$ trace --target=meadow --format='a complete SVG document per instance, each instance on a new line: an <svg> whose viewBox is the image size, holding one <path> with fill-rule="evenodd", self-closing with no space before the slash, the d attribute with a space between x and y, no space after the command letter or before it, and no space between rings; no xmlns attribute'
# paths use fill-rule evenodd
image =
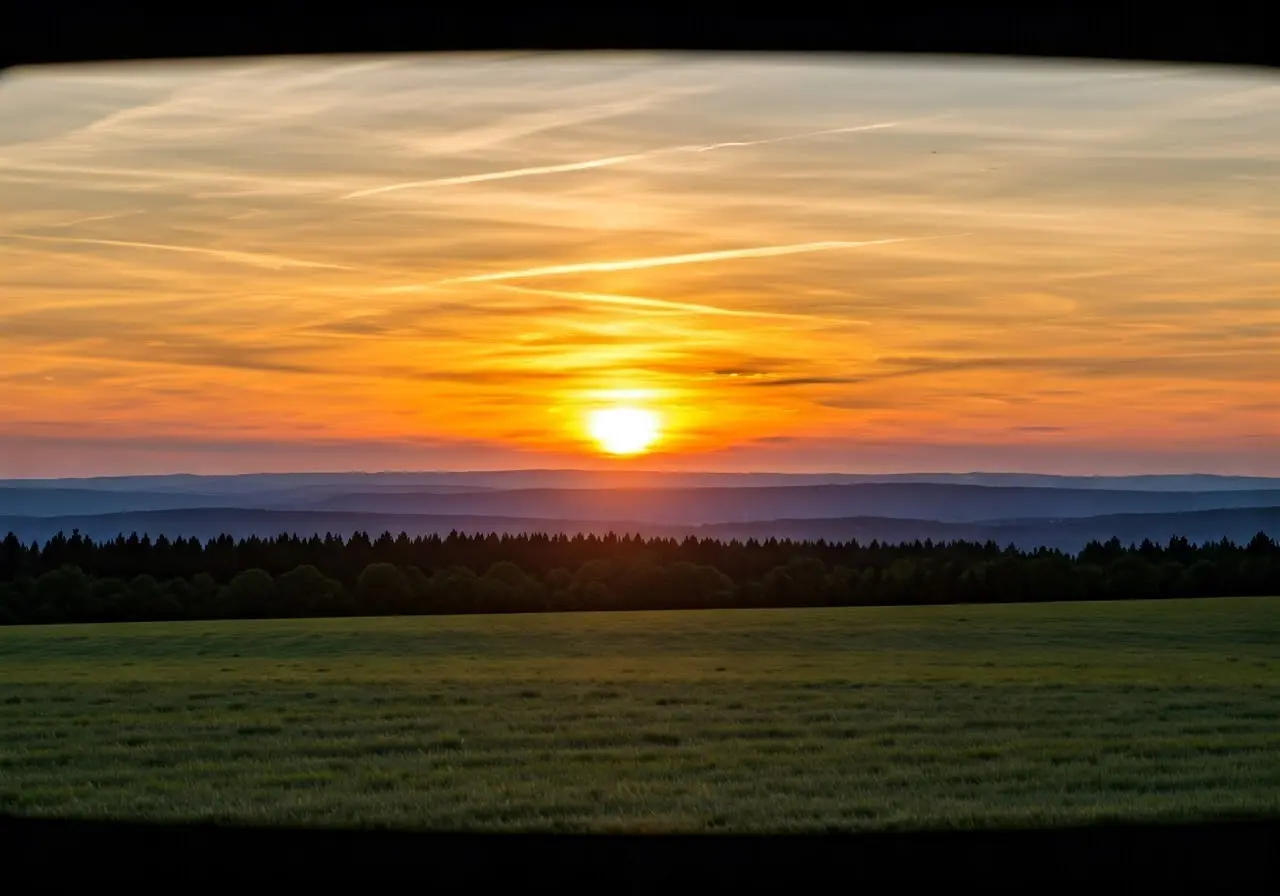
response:
<svg viewBox="0 0 1280 896"><path fill-rule="evenodd" d="M460 829L631 831L765 831L1053 824L1119 819L1178 820L1280 813L1280 598L1138 602L365 618L0 627L0 811L22 814Z"/></svg>

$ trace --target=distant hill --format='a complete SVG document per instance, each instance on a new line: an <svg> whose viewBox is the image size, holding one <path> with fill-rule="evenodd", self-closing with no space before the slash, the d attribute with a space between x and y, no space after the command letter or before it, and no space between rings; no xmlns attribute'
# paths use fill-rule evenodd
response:
<svg viewBox="0 0 1280 896"><path fill-rule="evenodd" d="M868 474L816 473L717 473L634 471L512 470L463 472L303 473L273 473L238 475L193 475L189 474L58 479L0 479L0 488L47 489L71 488L112 491L175 492L197 495L253 495L276 491L319 496L350 492L373 492L423 489L428 491L551 488L652 488L754 487L800 485L846 485L880 483L931 483L992 486L1134 491L1227 491L1280 489L1280 478L1229 476L1198 474L1119 476L1064 476L1000 472Z"/></svg>
<svg viewBox="0 0 1280 896"><path fill-rule="evenodd" d="M1261 530L1276 537L1280 530L1280 506L1273 507L1145 514L1117 514L1068 519L1038 520L1007 520L972 523L947 523L938 521L864 518L809 520L779 520L741 524L727 524L698 527L698 534L724 540L774 537L798 540L867 541L875 539L892 543L928 539L982 541L992 540L1003 546L1012 544L1024 549L1044 547L1076 552L1091 540L1103 542L1117 536L1125 545L1148 539L1161 544L1178 535L1196 543L1228 539L1243 545Z"/></svg>
<svg viewBox="0 0 1280 896"><path fill-rule="evenodd" d="M1115 535L1125 543L1139 543L1145 538L1163 543L1176 534L1198 543L1226 538L1243 544L1259 531L1280 535L1280 505L1269 507L1144 514L1115 514L1063 519L1014 519L968 522L872 517L813 519L782 519L702 525L668 525L631 521L578 520L465 515L391 514L330 511L283 511L212 508L45 517L0 516L0 533L14 531L25 541L43 541L60 531L70 534L75 528L98 541L130 533L207 538L223 534L242 537L295 533L303 537L331 532L345 536L364 530L374 537L384 531L414 535L448 534L452 529L469 533L622 533L676 537L691 535L728 540L783 538L901 542L920 539L994 541L1026 548L1047 546L1075 552L1090 540L1106 541Z"/></svg>
<svg viewBox="0 0 1280 896"><path fill-rule="evenodd" d="M445 495L417 493L337 495L306 504L304 509L349 512L487 515L525 518L589 520L624 520L665 525L692 525L753 522L762 520L873 517L951 522L1082 517L1119 513L1163 513L1201 510L1280 506L1280 489L1259 491L1174 492L1085 490L922 483L868 483L844 485L621 489L528 489Z"/></svg>
<svg viewBox="0 0 1280 896"><path fill-rule="evenodd" d="M238 507L242 502L237 497L225 495L134 490L128 491L111 491L81 488L53 488L30 489L18 487L0 487L0 514L11 514L25 516L56 516L113 513L191 508Z"/></svg>
<svg viewBox="0 0 1280 896"><path fill-rule="evenodd" d="M269 488L247 493L192 492L61 487L0 487L0 516L53 517L151 511L230 509L484 517L605 522L618 520L672 526L754 522L778 519L835 519L868 517L951 522L1082 517L1122 513L1169 513L1205 510L1280 506L1280 489L1195 491L1117 490L899 482L829 485L668 487L600 489L573 488L493 489L462 485L413 485L380 481L378 490L356 490L336 484Z"/></svg>
<svg viewBox="0 0 1280 896"><path fill-rule="evenodd" d="M148 489L105 488L74 486L28 486L0 484L0 515L47 516L200 508L287 509L302 507L329 499L339 499L351 492L349 486L323 486L276 488L265 488L249 491L183 491L154 488ZM385 494L393 497L407 488L418 502L436 495L485 491L480 487L460 485L408 486L389 484L377 484L382 491L361 492L366 501L376 501Z"/></svg>
<svg viewBox="0 0 1280 896"><path fill-rule="evenodd" d="M312 511L289 511L222 508L196 508L183 510L149 511L45 517L0 516L0 537L11 530L26 542L34 540L42 542L60 531L70 535L75 529L95 540L113 539L119 534L149 534L153 539L162 533L169 538L194 536L204 540L226 534L236 537L269 537L287 533L307 537L332 533L347 536L361 530L375 536L387 530L398 535L402 530L412 536L438 534L443 536L455 530L471 534L541 532L557 534L628 532L653 536L681 536L694 530L690 528L608 521L525 519L492 516L389 514Z"/></svg>
<svg viewBox="0 0 1280 896"><path fill-rule="evenodd" d="M638 471L526 470L522 471L260 474L244 476L152 476L51 480L0 480L0 534L12 528L26 540L44 540L59 531L79 530L99 540L133 532L197 537L368 532L446 534L455 529L471 532L627 533L676 536L692 534L725 539L782 537L839 540L992 539L1025 547L1043 545L1075 550L1091 539L1162 540L1178 534L1196 540L1245 539L1264 529L1280 537L1280 479L1212 476L1063 477L1002 473L865 475L815 474L662 473Z"/></svg>

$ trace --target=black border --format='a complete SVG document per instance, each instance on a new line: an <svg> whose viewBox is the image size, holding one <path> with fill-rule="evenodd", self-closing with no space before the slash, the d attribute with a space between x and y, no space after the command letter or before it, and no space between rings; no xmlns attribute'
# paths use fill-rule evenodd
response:
<svg viewBox="0 0 1280 896"><path fill-rule="evenodd" d="M6 883L54 883L73 876L96 880L123 877L174 884L233 878L257 882L282 877L331 881L389 879L469 886L505 881L539 892L581 885L629 890L676 889L712 882L748 889L873 880L899 885L916 880L1010 882L1043 886L1083 879L1222 888L1280 878L1280 819L1159 826L1099 826L1058 830L1000 830L757 837L475 835L392 831L310 830L75 821L0 816L0 873ZM0 66L133 59L417 51L614 49L995 54L1280 66L1280 41L1262 3L1232 10L1228 5L1120 4L1090 11L1045 1L1009 7L992 3L880 3L828 12L770 14L612 5L528 4L518 7L363 1L347 6L262 1L245 10L196 2L149 6L102 1L94 3L40 2L9 6L0 29Z"/></svg>
<svg viewBox="0 0 1280 896"><path fill-rule="evenodd" d="M208 3L139 4L47 1L13 5L0 28L0 66L127 59L424 51L614 49L988 54L1150 60L1280 66L1280 48L1266 4L1111 3L1097 6L1043 1L1013 4L986 2L922 3L909 0L856 4L786 4L788 13L750 11L766 7L684 4L669 9L655 4L449 4L363 0L347 5L264 0L247 7Z"/></svg>
<svg viewBox="0 0 1280 896"><path fill-rule="evenodd" d="M0 816L0 869L6 881L50 881L71 876L101 880L128 877L170 882L267 879L398 880L471 887L507 881L535 892L550 892L577 885L649 891L694 882L773 888L820 883L842 886L859 881L1018 882L1038 886L1085 880L1131 881L1146 884L1204 885L1217 893L1225 886L1280 879L1280 820L1237 820L1195 825L1110 825L1038 830L969 830L751 836L725 835L602 835L418 833L393 830L302 829L57 820Z"/></svg>

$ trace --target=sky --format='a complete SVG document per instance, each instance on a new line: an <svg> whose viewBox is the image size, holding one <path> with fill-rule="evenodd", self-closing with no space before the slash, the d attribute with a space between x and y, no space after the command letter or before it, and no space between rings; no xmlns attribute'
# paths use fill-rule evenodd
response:
<svg viewBox="0 0 1280 896"><path fill-rule="evenodd" d="M648 469L864 472L1000 470L1079 474L1194 472L1280 475L1280 77L1265 71L1123 64L878 57L509 54L179 62L17 70L0 80L0 478L182 472L642 467ZM661 434L647 454L611 458L591 439L591 412L620 406L653 413Z"/></svg>

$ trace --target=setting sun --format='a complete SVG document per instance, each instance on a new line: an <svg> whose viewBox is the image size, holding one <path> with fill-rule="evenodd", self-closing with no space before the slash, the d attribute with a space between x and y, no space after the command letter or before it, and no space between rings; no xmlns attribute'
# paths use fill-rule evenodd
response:
<svg viewBox="0 0 1280 896"><path fill-rule="evenodd" d="M603 450L609 454L629 455L642 453L654 443L659 435L659 424L657 415L651 411L628 407L615 407L592 412L589 418L589 432Z"/></svg>

